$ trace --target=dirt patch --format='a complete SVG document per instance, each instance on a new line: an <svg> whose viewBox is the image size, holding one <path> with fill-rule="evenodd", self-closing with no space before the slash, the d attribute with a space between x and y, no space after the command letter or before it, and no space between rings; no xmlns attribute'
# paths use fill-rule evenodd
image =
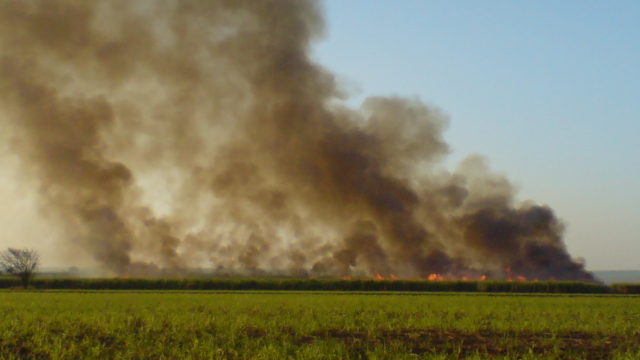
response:
<svg viewBox="0 0 640 360"><path fill-rule="evenodd" d="M378 345L397 345L410 349L412 353L421 355L426 353L456 355L460 360L472 355L479 354L492 356L509 355L517 358L526 354L546 355L555 353L559 358L604 359L610 358L617 351L639 348L640 334L629 336L571 331L558 333L548 332L499 332L492 330L481 330L477 332L466 332L455 330L421 329L380 330L375 332L347 331L336 329L328 329L305 335L298 335L294 333L286 333L290 338L293 334L294 343L305 344L331 339L343 341L351 346L359 348L372 348ZM265 333L258 331L248 331L246 335L255 338L265 337Z"/></svg>

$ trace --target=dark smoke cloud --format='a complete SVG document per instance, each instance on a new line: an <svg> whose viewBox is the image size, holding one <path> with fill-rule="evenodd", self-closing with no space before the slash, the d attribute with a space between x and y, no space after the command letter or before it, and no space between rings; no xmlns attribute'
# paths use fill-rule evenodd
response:
<svg viewBox="0 0 640 360"><path fill-rule="evenodd" d="M11 149L22 159L24 177L37 186L44 214L65 231L65 239L88 253L115 274L150 274L199 266L253 269L292 269L345 276L355 271L424 277L430 274L487 274L500 277L508 267L513 274L542 278L593 280L582 264L571 259L562 240L563 226L549 207L515 201L513 188L506 179L490 173L480 158L472 157L451 174L440 166L449 149L442 135L449 121L439 111L414 99L371 97L357 110L340 105L341 94L332 74L309 58L310 46L322 36L323 24L318 2L297 0L183 0L89 1L7 0L0 3L0 97L3 125L15 138Z"/></svg>

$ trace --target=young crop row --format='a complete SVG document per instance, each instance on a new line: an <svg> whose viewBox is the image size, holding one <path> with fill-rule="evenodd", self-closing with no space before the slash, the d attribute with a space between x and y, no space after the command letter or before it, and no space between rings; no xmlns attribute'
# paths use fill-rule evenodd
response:
<svg viewBox="0 0 640 360"><path fill-rule="evenodd" d="M590 283L562 281L541 281L537 282L513 281L440 281L408 280L383 280L361 279L346 280L340 279L291 279L201 278L150 279L146 278L35 278L30 285L36 289L118 290L250 290L273 291L389 291L412 292L462 292L539 293L594 294L616 293L633 294L640 293L640 284L615 284L611 286ZM21 286L17 278L0 277L0 288L13 288Z"/></svg>
<svg viewBox="0 0 640 360"><path fill-rule="evenodd" d="M0 359L211 359L240 360L281 359L324 360L365 359L393 360L438 359L496 360L571 359L600 360L640 359L640 302L635 298L624 296L491 296L448 293L436 296L419 293L412 295L359 295L323 293L291 293L203 292L198 294L183 292L41 292L1 291L0 296Z"/></svg>

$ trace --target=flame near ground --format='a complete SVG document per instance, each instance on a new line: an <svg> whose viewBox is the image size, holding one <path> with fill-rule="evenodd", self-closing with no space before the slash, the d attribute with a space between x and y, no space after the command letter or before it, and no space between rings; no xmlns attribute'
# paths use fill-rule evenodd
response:
<svg viewBox="0 0 640 360"><path fill-rule="evenodd" d="M0 81L1 125L12 136L11 151L21 157L21 180L38 192L42 211L65 235L60 239L96 259L107 270L115 274L147 275L193 267L279 269L348 276L360 270L371 275L426 278L433 274L474 278L481 276L504 277L504 269L527 278L595 281L591 274L568 254L562 238L564 227L549 206L516 202L513 186L503 177L490 172L482 158L472 155L453 172L441 166L450 148L442 137L449 121L440 111L415 99L392 97L368 98L358 110L348 107L333 74L309 58L310 46L323 35L322 11L319 2L296 0L128 1L120 0L84 1L10 0L0 3Z"/></svg>

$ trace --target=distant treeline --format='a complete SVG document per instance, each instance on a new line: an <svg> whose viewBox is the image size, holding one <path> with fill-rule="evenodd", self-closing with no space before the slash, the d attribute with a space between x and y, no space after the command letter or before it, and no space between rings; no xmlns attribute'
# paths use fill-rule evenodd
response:
<svg viewBox="0 0 640 360"><path fill-rule="evenodd" d="M297 291L387 291L410 292L478 292L501 293L539 293L562 294L605 294L609 293L630 294L640 294L640 284L613 284L609 286L591 283L563 281L540 281L536 282L522 281L430 281L418 280L326 279L272 279L220 278L192 279L188 278L172 279L125 278L34 278L31 283L31 288L45 290L49 289L84 290L226 290ZM11 277L0 277L0 289L20 288L19 279Z"/></svg>

